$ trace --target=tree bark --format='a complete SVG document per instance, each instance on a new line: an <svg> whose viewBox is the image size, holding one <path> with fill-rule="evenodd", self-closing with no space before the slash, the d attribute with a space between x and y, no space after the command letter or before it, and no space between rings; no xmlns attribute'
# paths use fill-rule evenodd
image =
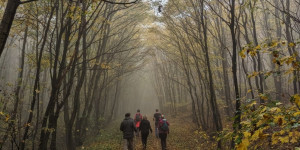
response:
<svg viewBox="0 0 300 150"><path fill-rule="evenodd" d="M20 1L18 0L8 0L5 10L4 14L3 15L0 25L0 56L1 56L3 51L5 47L6 42L9 35L12 24L14 20L15 15L18 7L20 3Z"/></svg>
<svg viewBox="0 0 300 150"><path fill-rule="evenodd" d="M241 119L241 107L240 96L238 88L237 71L237 44L235 28L236 29L235 21L236 23L235 14L235 0L233 0L231 1L230 10L230 23L229 27L231 32L232 46L232 67L233 77L235 96L236 104L236 108L234 122L233 126L234 132L234 136L232 139L232 143L231 145L233 149L235 145L234 138L239 130L241 129L241 123L240 125Z"/></svg>

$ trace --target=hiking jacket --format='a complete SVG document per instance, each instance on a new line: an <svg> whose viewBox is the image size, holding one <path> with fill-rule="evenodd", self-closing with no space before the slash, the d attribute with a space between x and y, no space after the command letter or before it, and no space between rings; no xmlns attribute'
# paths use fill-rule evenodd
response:
<svg viewBox="0 0 300 150"><path fill-rule="evenodd" d="M126 117L122 122L120 128L120 129L123 133L123 138L126 139L133 138L134 136L134 131L136 132L137 130L134 122L132 118L128 117Z"/></svg>
<svg viewBox="0 0 300 150"><path fill-rule="evenodd" d="M159 123L158 130L159 128L159 133L169 134L167 133L169 133L169 129L168 127L168 131L165 131L160 128L162 127L164 123L164 119L161 119ZM166 122L169 127L169 124L167 120Z"/></svg>
<svg viewBox="0 0 300 150"><path fill-rule="evenodd" d="M142 134L149 134L149 132L150 130L152 134L152 129L149 121L147 120L142 120L140 124L140 127L139 128Z"/></svg>
<svg viewBox="0 0 300 150"><path fill-rule="evenodd" d="M155 121L158 122L159 122L161 115L161 113L157 112L154 114Z"/></svg>

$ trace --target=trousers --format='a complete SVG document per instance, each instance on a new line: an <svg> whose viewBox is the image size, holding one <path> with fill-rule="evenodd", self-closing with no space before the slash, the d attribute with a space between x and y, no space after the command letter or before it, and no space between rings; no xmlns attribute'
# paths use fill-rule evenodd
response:
<svg viewBox="0 0 300 150"><path fill-rule="evenodd" d="M133 150L133 138L127 138L129 139L124 139L124 150Z"/></svg>
<svg viewBox="0 0 300 150"><path fill-rule="evenodd" d="M142 134L141 139L142 137L142 143L144 148L146 148L147 144L147 140L149 133L142 133L141 136Z"/></svg>
<svg viewBox="0 0 300 150"><path fill-rule="evenodd" d="M162 150L166 150L167 145L166 142L167 137L167 133L159 133L159 137L161 140L161 144Z"/></svg>

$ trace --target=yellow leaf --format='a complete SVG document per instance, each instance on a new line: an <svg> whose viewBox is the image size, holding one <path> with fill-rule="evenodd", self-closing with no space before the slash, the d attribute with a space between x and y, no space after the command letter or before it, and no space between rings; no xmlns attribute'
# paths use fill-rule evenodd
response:
<svg viewBox="0 0 300 150"><path fill-rule="evenodd" d="M260 129L258 130L256 130L252 136L251 140L252 139L254 141L258 140L259 139L261 134L262 134L262 130Z"/></svg>
<svg viewBox="0 0 300 150"><path fill-rule="evenodd" d="M291 56L287 58L286 59L286 64L288 65L292 63L292 62L296 60L296 58L292 56Z"/></svg>
<svg viewBox="0 0 300 150"><path fill-rule="evenodd" d="M256 56L256 51L253 50L248 53L253 57Z"/></svg>
<svg viewBox="0 0 300 150"><path fill-rule="evenodd" d="M264 94L259 94L260 98L263 100L268 100L268 97Z"/></svg>
<svg viewBox="0 0 300 150"><path fill-rule="evenodd" d="M243 132L244 138L247 138L251 136L251 133L247 131L245 132Z"/></svg>
<svg viewBox="0 0 300 150"><path fill-rule="evenodd" d="M247 56L245 54L246 50L244 48L243 50L239 52L239 54L243 59Z"/></svg>
<svg viewBox="0 0 300 150"><path fill-rule="evenodd" d="M291 138L290 142L293 143L297 143L298 141L299 136L299 132L297 131L293 132L290 132L289 135L290 139Z"/></svg>
<svg viewBox="0 0 300 150"><path fill-rule="evenodd" d="M251 123L251 121L247 120L246 121L242 121L241 123L243 126L246 125L250 125Z"/></svg>
<svg viewBox="0 0 300 150"><path fill-rule="evenodd" d="M246 92L249 93L253 90L250 89Z"/></svg>
<svg viewBox="0 0 300 150"><path fill-rule="evenodd" d="M278 143L279 141L278 135L277 137L276 134L274 134L273 133L272 138L271 142L272 140L272 145L274 145Z"/></svg>
<svg viewBox="0 0 300 150"><path fill-rule="evenodd" d="M293 143L297 143L299 141L294 137L293 137L290 142Z"/></svg>
<svg viewBox="0 0 300 150"><path fill-rule="evenodd" d="M267 77L271 75L272 73L272 71L268 71L270 72L265 73L266 78Z"/></svg>
<svg viewBox="0 0 300 150"><path fill-rule="evenodd" d="M295 117L300 115L300 111L295 113L292 115Z"/></svg>
<svg viewBox="0 0 300 150"><path fill-rule="evenodd" d="M260 73L258 72L253 72L252 74L248 75L248 78L254 77L258 75Z"/></svg>
<svg viewBox="0 0 300 150"><path fill-rule="evenodd" d="M289 137L292 137L293 136L293 132L289 132Z"/></svg>
<svg viewBox="0 0 300 150"><path fill-rule="evenodd" d="M286 75L287 75L292 73L296 70L292 67L283 74Z"/></svg>
<svg viewBox="0 0 300 150"><path fill-rule="evenodd" d="M271 47L277 47L278 43L278 42L273 41L271 44Z"/></svg>
<svg viewBox="0 0 300 150"><path fill-rule="evenodd" d="M259 126L260 126L266 122L266 120L264 119L262 119L258 121L256 125Z"/></svg>
<svg viewBox="0 0 300 150"><path fill-rule="evenodd" d="M262 110L259 112L261 113L265 112L267 108L266 106L263 106Z"/></svg>
<svg viewBox="0 0 300 150"><path fill-rule="evenodd" d="M244 139L243 139L241 143L237 146L237 150L247 150L249 145L250 145L250 143L248 139L248 138Z"/></svg>
<svg viewBox="0 0 300 150"><path fill-rule="evenodd" d="M295 94L297 95L293 95L294 100L297 105L300 106L300 98L299 94Z"/></svg>
<svg viewBox="0 0 300 150"><path fill-rule="evenodd" d="M10 115L8 114L7 113L5 120L6 122L10 119Z"/></svg>
<svg viewBox="0 0 300 150"><path fill-rule="evenodd" d="M252 107L257 104L257 103L258 102L254 101L248 106Z"/></svg>
<svg viewBox="0 0 300 150"><path fill-rule="evenodd" d="M284 116L279 115L274 117L274 122L278 124L280 126L286 123L285 119L284 121Z"/></svg>
<svg viewBox="0 0 300 150"><path fill-rule="evenodd" d="M274 113L278 113L281 112L281 109L277 107L274 107L269 110Z"/></svg>
<svg viewBox="0 0 300 150"><path fill-rule="evenodd" d="M294 95L295 100L296 99L300 99L300 95L299 94L295 94L297 95Z"/></svg>
<svg viewBox="0 0 300 150"><path fill-rule="evenodd" d="M261 46L259 45L258 45L254 48L257 50L261 50Z"/></svg>
<svg viewBox="0 0 300 150"><path fill-rule="evenodd" d="M289 141L289 136L284 136L286 137L279 137L279 141L281 141L281 143L288 143Z"/></svg>
<svg viewBox="0 0 300 150"><path fill-rule="evenodd" d="M105 63L102 63L101 66L102 69L111 69L111 67Z"/></svg>
<svg viewBox="0 0 300 150"><path fill-rule="evenodd" d="M290 47L294 47L296 44L292 42L287 45Z"/></svg>
<svg viewBox="0 0 300 150"><path fill-rule="evenodd" d="M285 134L285 132L286 131L282 130L278 133L281 135Z"/></svg>

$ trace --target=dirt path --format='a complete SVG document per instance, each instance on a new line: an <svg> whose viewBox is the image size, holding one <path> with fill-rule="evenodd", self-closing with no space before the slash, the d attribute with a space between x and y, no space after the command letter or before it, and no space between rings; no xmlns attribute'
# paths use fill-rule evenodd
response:
<svg viewBox="0 0 300 150"><path fill-rule="evenodd" d="M198 132L193 124L188 120L188 116L180 116L182 117L168 119L170 126L170 133L167 138L167 146L168 150L199 150L214 149L208 141L205 136L204 132ZM82 147L83 149L94 150L122 150L123 146L122 134L119 130L119 123L113 123L110 127L105 130L100 131L102 134L94 139L88 142L86 146ZM147 150L161 150L160 139L156 138L154 132L149 135L148 139ZM134 140L135 146L135 150L142 150L142 143L140 137L135 137ZM154 122L151 120L152 129L154 130Z"/></svg>

